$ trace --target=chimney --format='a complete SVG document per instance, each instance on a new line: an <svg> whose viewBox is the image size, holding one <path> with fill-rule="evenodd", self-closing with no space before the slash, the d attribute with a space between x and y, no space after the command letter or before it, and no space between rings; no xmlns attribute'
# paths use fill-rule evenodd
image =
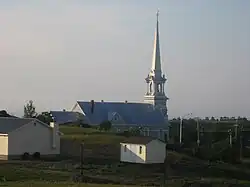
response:
<svg viewBox="0 0 250 187"><path fill-rule="evenodd" d="M125 103L128 103L127 99L126 101L125 99Z"/></svg>
<svg viewBox="0 0 250 187"><path fill-rule="evenodd" d="M94 104L95 106L94 100L91 100L91 112L93 115L94 111Z"/></svg>
<svg viewBox="0 0 250 187"><path fill-rule="evenodd" d="M104 101L105 100L101 100L102 104Z"/></svg>
<svg viewBox="0 0 250 187"><path fill-rule="evenodd" d="M67 111L65 110L67 109L63 109L63 112Z"/></svg>
<svg viewBox="0 0 250 187"><path fill-rule="evenodd" d="M50 122L50 126L52 129L52 148L54 148L55 150L56 146L57 135L58 129L58 125L54 122Z"/></svg>

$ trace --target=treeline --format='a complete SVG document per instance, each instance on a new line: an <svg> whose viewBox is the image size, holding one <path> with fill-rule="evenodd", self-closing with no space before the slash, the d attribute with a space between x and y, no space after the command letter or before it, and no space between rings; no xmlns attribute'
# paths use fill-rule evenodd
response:
<svg viewBox="0 0 250 187"><path fill-rule="evenodd" d="M212 117L214 116L211 117L199 118L200 121L210 121L214 122L221 121L231 122L240 121L247 121L249 120L245 117L237 116L239 117L228 117L224 116L220 117ZM169 121L180 121L180 117L176 118L174 118ZM193 119L197 120L194 118L189 118L189 120L195 120Z"/></svg>

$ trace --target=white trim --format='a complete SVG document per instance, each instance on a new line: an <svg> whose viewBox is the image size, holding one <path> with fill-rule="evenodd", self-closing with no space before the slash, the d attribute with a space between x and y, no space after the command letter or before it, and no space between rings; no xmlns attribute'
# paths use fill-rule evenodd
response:
<svg viewBox="0 0 250 187"><path fill-rule="evenodd" d="M86 115L83 110L79 104L79 101L77 101L77 102L71 110L71 112L75 112L73 111L78 107L81 111L84 116L86 116Z"/></svg>
<svg viewBox="0 0 250 187"><path fill-rule="evenodd" d="M152 140L146 144L142 144L134 143L129 143L121 142L120 145L132 145L145 146L149 144L151 141L152 143Z"/></svg>
<svg viewBox="0 0 250 187"><path fill-rule="evenodd" d="M78 112L82 112L82 114L84 117L84 122L86 122L91 125L92 125L91 121L90 120L86 114L84 112L82 108L79 104L79 102L80 102L82 101L77 101L77 102L72 109L71 112L77 112L79 111L74 111L78 106L78 110L79 109L81 110Z"/></svg>
<svg viewBox="0 0 250 187"><path fill-rule="evenodd" d="M6 134L0 133L0 136L8 136L8 134Z"/></svg>

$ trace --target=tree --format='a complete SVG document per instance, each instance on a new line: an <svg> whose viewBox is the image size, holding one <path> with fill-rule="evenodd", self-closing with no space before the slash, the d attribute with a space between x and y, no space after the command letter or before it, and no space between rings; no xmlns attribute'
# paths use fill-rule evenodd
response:
<svg viewBox="0 0 250 187"><path fill-rule="evenodd" d="M129 131L130 135L135 136L139 136L141 133L141 129L139 128L130 128Z"/></svg>
<svg viewBox="0 0 250 187"><path fill-rule="evenodd" d="M102 130L107 131L111 129L112 125L113 124L109 121L103 121L100 125L100 130Z"/></svg>
<svg viewBox="0 0 250 187"><path fill-rule="evenodd" d="M30 100L24 107L24 117L27 118L35 118L37 116L36 109L32 100Z"/></svg>
<svg viewBox="0 0 250 187"><path fill-rule="evenodd" d="M52 117L49 112L43 112L35 117L37 118L37 119L47 124L51 124L49 123L53 121Z"/></svg>

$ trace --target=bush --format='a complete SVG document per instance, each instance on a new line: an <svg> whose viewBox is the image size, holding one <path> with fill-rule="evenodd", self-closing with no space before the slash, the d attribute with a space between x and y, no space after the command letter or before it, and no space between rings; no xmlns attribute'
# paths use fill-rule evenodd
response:
<svg viewBox="0 0 250 187"><path fill-rule="evenodd" d="M22 156L23 161L24 160L28 160L30 156L28 152L25 152Z"/></svg>
<svg viewBox="0 0 250 187"><path fill-rule="evenodd" d="M131 134L128 130L125 130L125 131L117 133L116 134L116 135L128 137L132 135Z"/></svg>
<svg viewBox="0 0 250 187"><path fill-rule="evenodd" d="M36 152L33 154L33 158L36 159L40 159L40 152Z"/></svg>
<svg viewBox="0 0 250 187"><path fill-rule="evenodd" d="M85 128L90 128L92 127L88 124L86 124L82 123L81 125L80 123L80 127Z"/></svg>
<svg viewBox="0 0 250 187"><path fill-rule="evenodd" d="M112 125L113 124L109 121L103 121L99 126L100 130L102 130L107 131L111 129Z"/></svg>

